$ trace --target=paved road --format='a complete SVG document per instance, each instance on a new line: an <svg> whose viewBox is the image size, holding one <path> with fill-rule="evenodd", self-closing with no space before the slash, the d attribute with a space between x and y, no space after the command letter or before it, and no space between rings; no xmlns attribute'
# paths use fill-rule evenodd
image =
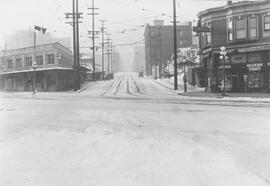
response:
<svg viewBox="0 0 270 186"><path fill-rule="evenodd" d="M129 185L162 186L166 185L173 186L185 185L192 186L266 186L270 184L270 128L269 121L270 107L265 103L256 103L212 100L190 99L180 96L150 79L139 78L134 74L118 74L114 80L104 82L90 83L88 88L80 93L41 93L35 96L28 93L14 94L1 94L0 99L0 185L7 186L23 185L32 186L40 185L49 186L87 186L91 185L105 186L110 185L125 186Z"/></svg>

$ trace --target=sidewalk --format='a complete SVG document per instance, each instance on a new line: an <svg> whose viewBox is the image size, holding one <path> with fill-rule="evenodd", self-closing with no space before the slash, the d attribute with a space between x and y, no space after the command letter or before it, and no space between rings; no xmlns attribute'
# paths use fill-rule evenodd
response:
<svg viewBox="0 0 270 186"><path fill-rule="evenodd" d="M213 93L207 92L206 93L205 88L201 88L193 86L187 85L187 93L184 93L184 89L181 81L178 86L180 90L175 91L177 94L183 96L191 98L204 99L216 99L232 101L248 101L257 102L255 101L262 102L270 102L270 93L229 93L224 97L223 98L222 93ZM172 80L166 79L158 79L156 81L169 89L173 90L173 84Z"/></svg>

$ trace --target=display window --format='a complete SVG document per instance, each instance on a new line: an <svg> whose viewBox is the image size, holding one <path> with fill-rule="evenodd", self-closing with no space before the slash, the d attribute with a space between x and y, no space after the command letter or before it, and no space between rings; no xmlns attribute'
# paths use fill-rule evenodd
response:
<svg viewBox="0 0 270 186"><path fill-rule="evenodd" d="M248 87L253 88L259 88L263 87L263 72L259 70L255 70L257 71L249 71L248 78Z"/></svg>

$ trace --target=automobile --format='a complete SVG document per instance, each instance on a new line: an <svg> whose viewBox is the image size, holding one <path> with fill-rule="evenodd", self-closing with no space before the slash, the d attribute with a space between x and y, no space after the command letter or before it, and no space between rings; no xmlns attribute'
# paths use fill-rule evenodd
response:
<svg viewBox="0 0 270 186"><path fill-rule="evenodd" d="M104 79L107 80L114 79L114 74L113 73L109 73L104 75Z"/></svg>
<svg viewBox="0 0 270 186"><path fill-rule="evenodd" d="M143 77L144 76L143 72L139 72L139 77Z"/></svg>

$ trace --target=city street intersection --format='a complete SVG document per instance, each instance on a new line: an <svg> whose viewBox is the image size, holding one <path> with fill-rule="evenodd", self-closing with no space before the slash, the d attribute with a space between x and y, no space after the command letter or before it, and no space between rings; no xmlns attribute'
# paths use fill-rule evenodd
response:
<svg viewBox="0 0 270 186"><path fill-rule="evenodd" d="M185 97L152 79L140 78L135 73L123 73L115 76L114 80L88 83L80 93L74 92L40 93L33 95L29 93L0 93L0 164L2 168L0 172L0 185L43 186L110 186L168 186L265 186L270 185L270 127L269 123L270 102L253 100L249 101L224 99L196 98Z"/></svg>

